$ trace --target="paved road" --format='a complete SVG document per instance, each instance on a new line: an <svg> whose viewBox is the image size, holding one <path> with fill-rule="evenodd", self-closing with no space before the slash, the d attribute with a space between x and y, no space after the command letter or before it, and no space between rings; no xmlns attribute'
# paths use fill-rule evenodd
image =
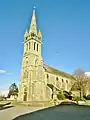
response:
<svg viewBox="0 0 90 120"><path fill-rule="evenodd" d="M56 106L49 108L44 109L42 110L38 110L41 108L35 108L34 106L34 108L23 106L18 106L9 108L2 110L0 110L0 120L13 120L11 119L16 120L90 120L90 106L85 106L71 105L67 105L63 104L65 105L61 104L63 105Z"/></svg>
<svg viewBox="0 0 90 120"><path fill-rule="evenodd" d="M36 108L38 107L34 108L36 107L31 107L27 106L29 107L23 106L17 106L13 107L10 107L9 109L9 107L5 109L1 110L0 111L0 120L11 120L16 117L23 114L28 113L41 109L42 108Z"/></svg>
<svg viewBox="0 0 90 120"><path fill-rule="evenodd" d="M25 115L18 117L15 119L13 120L90 120L90 107L86 106L71 105L60 105L55 107L54 107L38 111L31 113L29 113Z"/></svg>

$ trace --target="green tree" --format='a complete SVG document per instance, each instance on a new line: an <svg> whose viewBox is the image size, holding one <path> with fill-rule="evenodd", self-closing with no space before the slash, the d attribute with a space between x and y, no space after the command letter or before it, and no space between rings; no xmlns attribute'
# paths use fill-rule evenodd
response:
<svg viewBox="0 0 90 120"><path fill-rule="evenodd" d="M11 86L9 88L9 92L8 97L10 97L10 95L18 95L18 88L16 84L15 83L11 84Z"/></svg>

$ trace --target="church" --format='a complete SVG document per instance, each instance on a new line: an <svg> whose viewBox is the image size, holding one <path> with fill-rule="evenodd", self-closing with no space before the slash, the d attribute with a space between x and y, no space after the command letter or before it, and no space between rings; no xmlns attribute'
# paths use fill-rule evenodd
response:
<svg viewBox="0 0 90 120"><path fill-rule="evenodd" d="M32 15L31 22L29 30L26 30L25 34L24 35L24 49L22 59L22 66L20 79L19 88L18 101L27 102L32 103L30 104L36 103L37 105L40 101L40 103L49 102L55 99L57 99L57 93L61 90L67 91L69 92L73 83L74 83L74 77L71 75L62 71L56 69L48 65L43 62L43 59L41 55L42 39L43 39L42 34L40 30L41 29L37 29L37 25L36 18L35 10L34 8Z"/></svg>

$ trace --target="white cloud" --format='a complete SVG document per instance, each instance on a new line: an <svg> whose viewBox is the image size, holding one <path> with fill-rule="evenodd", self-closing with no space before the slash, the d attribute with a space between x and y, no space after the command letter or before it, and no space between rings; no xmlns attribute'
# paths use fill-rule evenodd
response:
<svg viewBox="0 0 90 120"><path fill-rule="evenodd" d="M85 75L88 77L90 77L90 72L85 72Z"/></svg>
<svg viewBox="0 0 90 120"><path fill-rule="evenodd" d="M13 74L6 71L7 70L0 69L0 74L11 75Z"/></svg>
<svg viewBox="0 0 90 120"><path fill-rule="evenodd" d="M5 74L7 72L4 70L0 69L0 74Z"/></svg>

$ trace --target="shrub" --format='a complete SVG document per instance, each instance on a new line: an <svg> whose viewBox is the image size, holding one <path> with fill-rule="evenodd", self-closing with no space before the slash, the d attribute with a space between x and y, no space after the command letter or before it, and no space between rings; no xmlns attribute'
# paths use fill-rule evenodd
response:
<svg viewBox="0 0 90 120"><path fill-rule="evenodd" d="M65 95L61 93L57 94L57 96L58 100L62 100L65 99Z"/></svg>
<svg viewBox="0 0 90 120"><path fill-rule="evenodd" d="M75 97L74 96L73 101L77 101L81 100L81 98L77 96L78 97Z"/></svg>
<svg viewBox="0 0 90 120"><path fill-rule="evenodd" d="M87 95L87 100L90 100L90 94Z"/></svg>
<svg viewBox="0 0 90 120"><path fill-rule="evenodd" d="M85 99L83 98L81 98L77 96L78 97L74 97L73 100L74 101L85 101Z"/></svg>

